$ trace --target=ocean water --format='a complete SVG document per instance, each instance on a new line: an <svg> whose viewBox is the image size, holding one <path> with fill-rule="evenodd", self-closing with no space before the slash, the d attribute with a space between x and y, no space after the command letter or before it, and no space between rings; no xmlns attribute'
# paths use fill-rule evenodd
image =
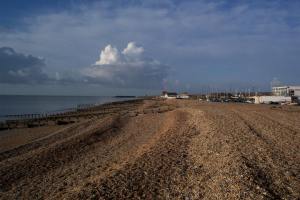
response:
<svg viewBox="0 0 300 200"><path fill-rule="evenodd" d="M67 111L77 108L78 105L87 104L101 104L111 102L133 99L134 98L121 98L101 96L35 96L27 95L29 96L23 95L0 95L0 122L8 118L4 117L7 115L28 114L39 114L48 113L48 114Z"/></svg>

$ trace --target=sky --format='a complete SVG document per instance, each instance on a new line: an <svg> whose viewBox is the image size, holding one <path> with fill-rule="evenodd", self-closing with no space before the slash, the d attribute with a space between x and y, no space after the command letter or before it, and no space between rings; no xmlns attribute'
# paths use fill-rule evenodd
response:
<svg viewBox="0 0 300 200"><path fill-rule="evenodd" d="M277 80L286 85L300 85L300 0L255 0L251 1L223 0L188 0L184 1L174 0L125 0L121 1L107 0L98 1L94 0L29 0L25 1L13 0L1 0L0 5L0 94L80 95L145 95L158 94L163 90L196 93L211 91L228 91L245 90L268 91L272 80Z"/></svg>

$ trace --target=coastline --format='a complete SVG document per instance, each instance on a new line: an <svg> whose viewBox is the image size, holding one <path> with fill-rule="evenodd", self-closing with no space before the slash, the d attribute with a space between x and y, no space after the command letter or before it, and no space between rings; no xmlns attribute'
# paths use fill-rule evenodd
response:
<svg viewBox="0 0 300 200"><path fill-rule="evenodd" d="M127 114L132 110L136 109L138 105L142 103L144 99L139 98L139 99L124 100L112 102L107 102L99 105L95 105L87 108L82 108L75 111L67 112L51 115L26 115L24 119L9 120L2 124L0 124L0 153L8 150L47 136L53 134L53 132L69 127L76 126L79 124L85 123L91 120L104 118L108 116L121 115Z"/></svg>
<svg viewBox="0 0 300 200"><path fill-rule="evenodd" d="M128 97L120 98L113 96L56 96L34 95L0 95L0 122L4 122L6 120L11 120L27 118L38 118L38 115L53 115L73 111L84 108L92 107L108 103L121 101L139 99L133 96Z"/></svg>

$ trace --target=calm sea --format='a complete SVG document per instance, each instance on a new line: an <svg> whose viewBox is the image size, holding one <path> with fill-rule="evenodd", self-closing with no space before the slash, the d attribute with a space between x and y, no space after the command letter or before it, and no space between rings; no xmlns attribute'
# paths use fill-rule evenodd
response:
<svg viewBox="0 0 300 200"><path fill-rule="evenodd" d="M0 95L0 121L7 119L3 116L7 115L26 114L33 114L50 113L61 112L71 110L75 108L79 105L86 104L101 104L109 102L128 100L134 98L121 98L98 96L32 96L10 95Z"/></svg>

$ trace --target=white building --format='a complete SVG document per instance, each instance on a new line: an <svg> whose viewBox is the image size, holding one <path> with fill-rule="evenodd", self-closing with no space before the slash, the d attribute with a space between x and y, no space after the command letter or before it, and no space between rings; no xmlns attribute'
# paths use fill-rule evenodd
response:
<svg viewBox="0 0 300 200"><path fill-rule="evenodd" d="M176 96L178 97L176 98L181 99L188 99L189 97L188 93L182 93Z"/></svg>
<svg viewBox="0 0 300 200"><path fill-rule="evenodd" d="M300 86L281 86L279 87L272 87L272 92L274 96L291 96L300 97Z"/></svg>
<svg viewBox="0 0 300 200"><path fill-rule="evenodd" d="M177 93L173 92L169 92L163 91L161 96L162 98L171 99L176 99L177 97Z"/></svg>
<svg viewBox="0 0 300 200"><path fill-rule="evenodd" d="M292 97L288 96L255 96L254 99L255 100L254 103L257 104L263 104L280 103L291 103L292 99Z"/></svg>

